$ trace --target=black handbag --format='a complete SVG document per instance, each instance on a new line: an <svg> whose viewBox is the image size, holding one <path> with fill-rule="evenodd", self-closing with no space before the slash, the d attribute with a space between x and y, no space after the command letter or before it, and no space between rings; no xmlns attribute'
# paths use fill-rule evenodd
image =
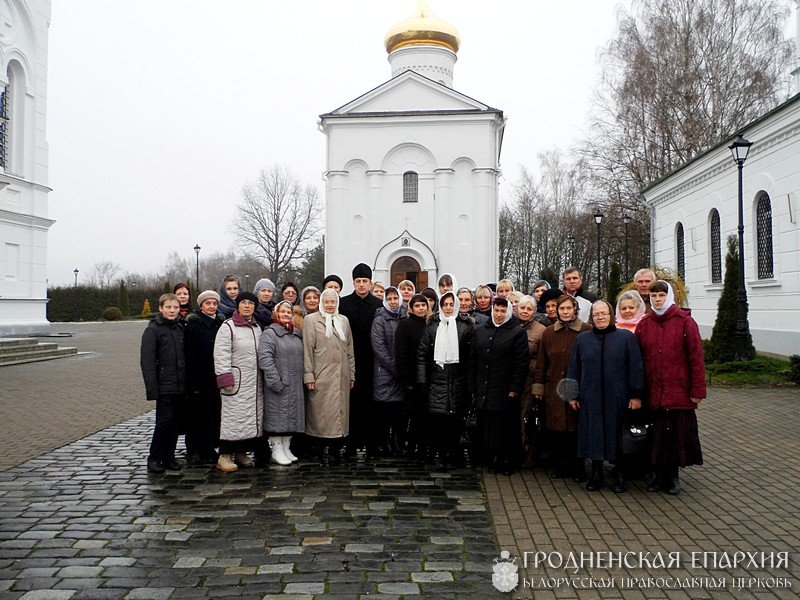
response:
<svg viewBox="0 0 800 600"><path fill-rule="evenodd" d="M649 450L652 425L648 423L629 423L623 427L621 435L621 447L623 455L631 455L641 453Z"/></svg>
<svg viewBox="0 0 800 600"><path fill-rule="evenodd" d="M538 436L544 429L544 416L543 403L534 399L531 404L524 418L524 422L527 444L529 447L533 446L535 441Z"/></svg>
<svg viewBox="0 0 800 600"><path fill-rule="evenodd" d="M460 439L460 445L463 446L470 447L474 445L477 439L477 416L474 406L469 408L464 418L464 423Z"/></svg>

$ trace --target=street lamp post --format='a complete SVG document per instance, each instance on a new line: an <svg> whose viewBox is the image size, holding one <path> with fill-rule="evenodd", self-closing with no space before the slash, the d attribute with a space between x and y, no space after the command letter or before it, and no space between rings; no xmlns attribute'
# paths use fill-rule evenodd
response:
<svg viewBox="0 0 800 600"><path fill-rule="evenodd" d="M77 283L79 271L78 268L75 268L73 272L74 274L74 287L78 288L77 287Z"/></svg>
<svg viewBox="0 0 800 600"><path fill-rule="evenodd" d="M597 291L598 298L602 296L602 287L601 280L602 282L601 251L601 224L604 217L604 214L598 211L594 215L595 222L597 226L597 270L598 274Z"/></svg>
<svg viewBox="0 0 800 600"><path fill-rule="evenodd" d="M575 264L574 250L575 238L570 232L567 237L568 247L567 267L572 266Z"/></svg>
<svg viewBox="0 0 800 600"><path fill-rule="evenodd" d="M747 341L749 331L747 298L745 284L744 224L743 219L743 165L753 143L739 135L729 147L738 169L738 235L739 257L739 286L737 294L738 317L736 329L737 339L737 360L742 361L749 359L749 345Z"/></svg>
<svg viewBox="0 0 800 600"><path fill-rule="evenodd" d="M194 248L193 248L196 254L196 292L198 293L200 292L199 281L199 255L201 248L197 243Z"/></svg>
<svg viewBox="0 0 800 600"><path fill-rule="evenodd" d="M630 221L630 217L627 212L623 214L624 230L624 257L625 261L624 270L624 280L628 282L629 272L629 249L628 226Z"/></svg>

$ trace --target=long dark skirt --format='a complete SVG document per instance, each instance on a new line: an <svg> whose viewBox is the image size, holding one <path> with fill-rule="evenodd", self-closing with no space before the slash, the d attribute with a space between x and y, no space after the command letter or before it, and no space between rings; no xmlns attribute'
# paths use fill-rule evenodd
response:
<svg viewBox="0 0 800 600"><path fill-rule="evenodd" d="M504 454L511 458L521 457L522 447L522 439L520 423L520 404L519 400L510 399L506 402L503 410L479 410L477 416L478 430L483 446L487 451Z"/></svg>
<svg viewBox="0 0 800 600"><path fill-rule="evenodd" d="M654 424L651 459L654 466L673 466L683 467L703 464L702 454L695 409L675 410L659 410L653 412Z"/></svg>

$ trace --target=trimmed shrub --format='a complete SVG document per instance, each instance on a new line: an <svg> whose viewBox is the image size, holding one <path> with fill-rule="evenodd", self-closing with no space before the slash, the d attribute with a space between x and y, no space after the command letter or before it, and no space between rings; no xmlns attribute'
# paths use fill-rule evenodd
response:
<svg viewBox="0 0 800 600"><path fill-rule="evenodd" d="M107 321L112 321L121 320L123 317L123 313L118 307L114 306L110 306L105 309L102 314L103 319Z"/></svg>

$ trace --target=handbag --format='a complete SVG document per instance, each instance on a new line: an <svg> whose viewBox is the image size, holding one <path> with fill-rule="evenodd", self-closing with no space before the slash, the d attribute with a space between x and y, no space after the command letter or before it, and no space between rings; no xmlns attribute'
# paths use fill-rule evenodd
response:
<svg viewBox="0 0 800 600"><path fill-rule="evenodd" d="M652 425L648 423L632 423L628 422L622 429L621 438L621 447L623 455L629 455L636 454L647 451L650 445L650 440L652 429Z"/></svg>
<svg viewBox="0 0 800 600"><path fill-rule="evenodd" d="M471 405L464 418L464 424L460 439L460 445L463 446L470 447L474 445L477 439L477 417L475 408Z"/></svg>
<svg viewBox="0 0 800 600"><path fill-rule="evenodd" d="M531 404L524 418L524 424L528 446L533 445L533 442L536 438L544 429L544 416L543 403L534 399Z"/></svg>

